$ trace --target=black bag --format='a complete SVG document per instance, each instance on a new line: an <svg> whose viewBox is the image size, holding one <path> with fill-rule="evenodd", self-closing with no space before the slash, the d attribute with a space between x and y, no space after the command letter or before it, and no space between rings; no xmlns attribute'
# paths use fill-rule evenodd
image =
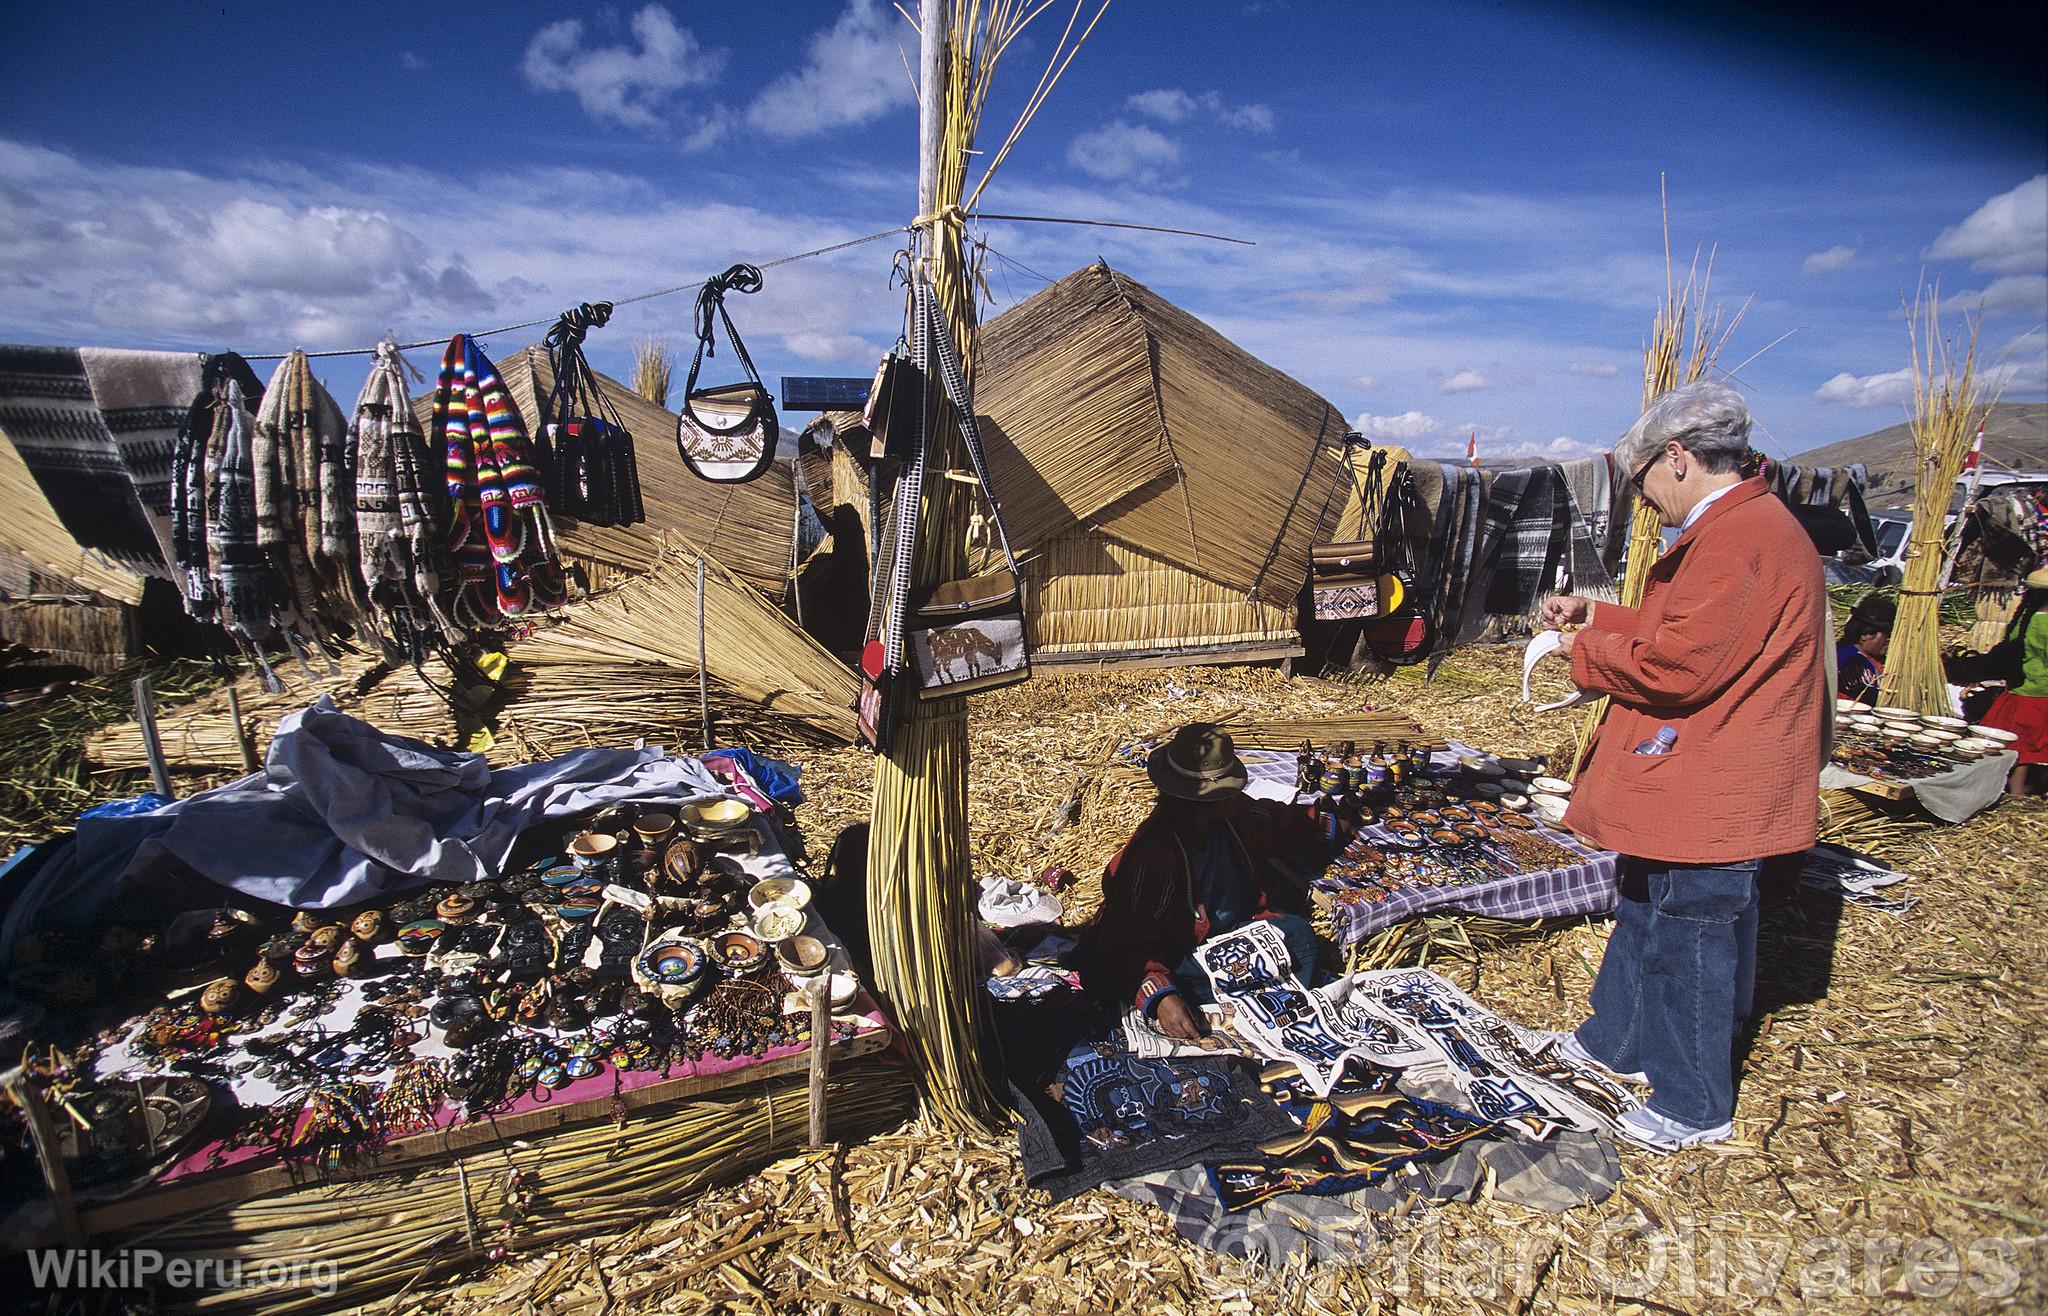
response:
<svg viewBox="0 0 2048 1316"><path fill-rule="evenodd" d="M538 432L537 455L551 512L601 526L627 526L645 521L632 435L584 356L582 344L587 328L605 326L612 309L610 303L586 303L562 316L544 340L554 380Z"/></svg>
<svg viewBox="0 0 2048 1316"><path fill-rule="evenodd" d="M741 263L707 281L699 295L696 314L697 345L688 375L677 432L678 451L685 465L697 476L713 483L739 483L754 480L767 471L774 457L780 432L773 402L732 322L723 302L726 291L757 292L762 285L759 269ZM715 331L720 321L747 377L744 381L701 389L697 385L705 356L715 354Z"/></svg>

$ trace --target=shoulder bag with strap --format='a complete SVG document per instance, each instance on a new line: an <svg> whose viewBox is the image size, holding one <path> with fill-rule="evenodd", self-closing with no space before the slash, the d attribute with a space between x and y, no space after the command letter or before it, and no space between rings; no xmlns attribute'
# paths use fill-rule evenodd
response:
<svg viewBox="0 0 2048 1316"><path fill-rule="evenodd" d="M688 375L678 427L678 451L686 466L699 477L716 484L752 481L766 472L774 459L779 431L772 399L734 327L723 301L728 290L751 294L763 286L759 269L740 263L706 282L699 296L696 312L697 346ZM721 321L747 379L701 390L698 386L700 369L706 355L715 355L715 331Z"/></svg>
<svg viewBox="0 0 2048 1316"><path fill-rule="evenodd" d="M1030 676L1019 574L1002 522L999 505L951 333L930 286L920 281L916 289L926 336L989 513L988 521L1002 552L1002 566L994 571L938 584L914 602L905 621L905 646L921 699L945 698L1022 682Z"/></svg>
<svg viewBox="0 0 2048 1316"><path fill-rule="evenodd" d="M544 339L554 380L540 427L547 440L548 465L545 469L550 505L564 515L598 526L625 526L645 521L633 439L615 405L603 390L581 349L587 328L605 326L612 311L610 303L586 303L562 316Z"/></svg>
<svg viewBox="0 0 2048 1316"><path fill-rule="evenodd" d="M1348 450L1340 456L1339 481L1348 473L1360 496L1362 538L1313 544L1310 548L1310 581L1314 619L1321 621L1345 621L1375 618L1380 614L1377 533L1380 507L1379 480L1386 458L1385 451L1373 451L1362 482L1351 466Z"/></svg>

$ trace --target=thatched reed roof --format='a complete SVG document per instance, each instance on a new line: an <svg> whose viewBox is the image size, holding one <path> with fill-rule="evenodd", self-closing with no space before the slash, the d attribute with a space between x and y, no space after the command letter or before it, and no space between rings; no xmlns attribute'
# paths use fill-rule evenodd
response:
<svg viewBox="0 0 2048 1316"><path fill-rule="evenodd" d="M1274 600L1292 598L1304 580L1315 514L1332 482L1347 422L1338 408L1142 285L1099 262L1067 276L990 322L981 331L976 397L1012 544L1026 554L1080 523L1173 565L1231 588Z"/></svg>
<svg viewBox="0 0 2048 1316"><path fill-rule="evenodd" d="M749 585L778 601L784 596L791 564L796 493L792 463L777 460L759 479L743 484L711 484L688 472L676 450L676 414L639 396L624 384L598 372L597 381L632 432L648 522L627 529L562 522L558 537L570 556L630 573L649 570L657 555L657 536L664 532L704 548ZM542 405L555 381L544 349L536 345L491 358L527 425L538 425ZM432 392L414 401L423 425L431 420Z"/></svg>
<svg viewBox="0 0 2048 1316"><path fill-rule="evenodd" d="M131 606L141 602L144 576L82 547L66 530L4 430L0 428L0 553L14 556L37 574L62 583L67 593L72 588Z"/></svg>

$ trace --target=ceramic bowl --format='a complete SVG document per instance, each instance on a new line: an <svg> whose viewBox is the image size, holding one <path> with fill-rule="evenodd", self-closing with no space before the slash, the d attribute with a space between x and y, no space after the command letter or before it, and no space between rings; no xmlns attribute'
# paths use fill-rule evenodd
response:
<svg viewBox="0 0 2048 1316"><path fill-rule="evenodd" d="M1994 740L1980 736L1972 735L1959 740L1951 747L1957 752L1980 756L1993 752L2001 748L2000 743Z"/></svg>
<svg viewBox="0 0 2048 1316"><path fill-rule="evenodd" d="M1978 737L1994 741L2002 747L2014 743L2018 738L2016 733L2000 728L1978 725L1972 728L1974 734Z"/></svg>
<svg viewBox="0 0 2048 1316"><path fill-rule="evenodd" d="M618 848L617 836L602 832L586 832L576 837L569 847L571 860L576 865L586 869L598 867Z"/></svg>
<svg viewBox="0 0 2048 1316"><path fill-rule="evenodd" d="M828 950L818 938L800 934L784 942L777 949L777 960L786 972L800 976L814 975L826 968L829 958Z"/></svg>
<svg viewBox="0 0 2048 1316"><path fill-rule="evenodd" d="M684 805L680 813L681 822L689 831L700 834L729 832L747 825L751 819L752 810L740 800L721 799L695 804Z"/></svg>
<svg viewBox="0 0 2048 1316"><path fill-rule="evenodd" d="M1917 734L1911 725L1895 722L1885 722L1875 728L1877 734L1886 738L1907 740L1911 739Z"/></svg>
<svg viewBox="0 0 2048 1316"><path fill-rule="evenodd" d="M1532 782L1532 799L1546 795L1562 798L1571 794L1573 787L1571 782L1556 777L1545 776L1535 778Z"/></svg>
<svg viewBox="0 0 2048 1316"><path fill-rule="evenodd" d="M751 920L752 930L761 941L769 943L781 942L797 936L804 930L806 923L804 911L788 903L772 902L755 908Z"/></svg>
<svg viewBox="0 0 2048 1316"><path fill-rule="evenodd" d="M1497 781L1506 775L1506 769L1499 763L1479 755L1466 755L1459 758L1459 768L1467 777L1480 782Z"/></svg>
<svg viewBox="0 0 2048 1316"><path fill-rule="evenodd" d="M1533 807L1528 796L1519 794L1504 793L1499 800L1500 807L1519 813L1526 813Z"/></svg>
<svg viewBox="0 0 2048 1316"><path fill-rule="evenodd" d="M1878 706L1871 711L1880 718L1905 721L1918 721L1921 717L1915 710L1901 706Z"/></svg>
<svg viewBox="0 0 2048 1316"><path fill-rule="evenodd" d="M748 892L748 902L751 908L758 909L770 904L786 904L801 910L809 907L812 896L811 888L803 879L792 877L771 877L759 881Z"/></svg>
<svg viewBox="0 0 2048 1316"><path fill-rule="evenodd" d="M702 942L688 936L658 939L642 952L637 965L639 976L648 982L664 986L686 986L703 979L710 962L710 954Z"/></svg>
<svg viewBox="0 0 2048 1316"><path fill-rule="evenodd" d="M1923 722L1930 727L1961 732L1969 728L1969 723L1963 719L1951 717L1930 715L1922 718Z"/></svg>
<svg viewBox="0 0 2048 1316"><path fill-rule="evenodd" d="M1505 789L1501 784L1490 782L1480 782L1473 787L1473 794L1478 798L1495 800L1504 799L1507 793Z"/></svg>
<svg viewBox="0 0 2048 1316"><path fill-rule="evenodd" d="M666 840L675 828L676 820L672 814L660 811L649 811L641 814L633 825L633 831L642 841L651 846Z"/></svg>
<svg viewBox="0 0 2048 1316"><path fill-rule="evenodd" d="M834 973L829 980L830 1001L834 1009L842 1009L851 1005L859 993L860 987L858 977L851 973Z"/></svg>
<svg viewBox="0 0 2048 1316"><path fill-rule="evenodd" d="M723 971L732 974L743 974L759 967L766 958L766 949L760 939L750 933L742 931L728 931L717 936L713 942L714 952Z"/></svg>
<svg viewBox="0 0 2048 1316"><path fill-rule="evenodd" d="M1530 796L1530 802L1536 813L1547 822L1554 823L1561 822L1570 802L1563 796L1545 793L1538 793Z"/></svg>
<svg viewBox="0 0 2048 1316"><path fill-rule="evenodd" d="M1921 733L1918 738L1930 740L1941 743L1953 743L1963 738L1960 732L1942 727L1935 727Z"/></svg>

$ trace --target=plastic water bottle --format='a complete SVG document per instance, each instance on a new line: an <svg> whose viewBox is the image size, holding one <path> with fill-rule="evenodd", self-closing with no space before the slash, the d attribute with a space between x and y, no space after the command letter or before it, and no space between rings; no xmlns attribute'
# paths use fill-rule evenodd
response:
<svg viewBox="0 0 2048 1316"><path fill-rule="evenodd" d="M1639 743L1633 751L1636 755L1657 756L1668 754L1675 743L1678 733L1671 725L1664 725L1659 728L1652 739Z"/></svg>

